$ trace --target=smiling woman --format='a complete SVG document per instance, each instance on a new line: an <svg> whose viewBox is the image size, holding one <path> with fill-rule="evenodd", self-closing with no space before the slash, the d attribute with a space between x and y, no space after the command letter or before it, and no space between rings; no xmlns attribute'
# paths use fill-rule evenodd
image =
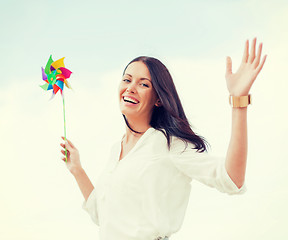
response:
<svg viewBox="0 0 288 240"><path fill-rule="evenodd" d="M146 129L150 122L153 107L159 100L151 82L151 77L148 69L143 62L135 61L127 66L122 80L119 85L120 105L120 109L123 115L128 118L130 122L137 122L142 129Z"/></svg>
<svg viewBox="0 0 288 240"><path fill-rule="evenodd" d="M119 87L120 96L120 109L127 125L130 130L136 133L140 134L142 129L146 129L151 126L156 129L163 132L167 140L168 147L170 147L170 136L176 136L187 142L193 143L198 151L205 151L207 143L204 139L193 132L184 112L180 99L177 92L171 75L165 65L157 59L145 56L141 56L131 61L126 67L123 74L123 80ZM121 102L125 101L124 96L144 98L143 99L142 109L139 105L137 109L132 108L132 112L127 109L121 107ZM124 80L127 84L122 84ZM134 125L137 125L137 129L135 129Z"/></svg>
<svg viewBox="0 0 288 240"><path fill-rule="evenodd" d="M99 226L100 239L105 240L111 239L124 240L144 240L167 239L181 228L189 199L190 195L190 183L194 179L228 194L239 194L244 193L246 188L244 183L247 154L247 106L242 106L233 105L232 114L232 129L231 138L226 157L222 159L217 159L209 155L206 150L206 141L194 133L186 117L171 76L165 65L155 58L142 56L131 61L125 69L119 87L119 105L127 126L126 131L122 138L113 145L109 158L106 162L106 166L99 177L94 187L81 165L78 150L69 140L60 146L68 148L68 159L66 165L75 178L84 196L83 209L89 213L93 221ZM231 59L227 57L226 79L229 93L236 98L246 98L251 87L264 64L266 56L261 60L262 43L260 44L256 56L255 51L256 40L254 38L250 53L248 51L250 42L246 42L241 66L237 72L233 75Z"/></svg>

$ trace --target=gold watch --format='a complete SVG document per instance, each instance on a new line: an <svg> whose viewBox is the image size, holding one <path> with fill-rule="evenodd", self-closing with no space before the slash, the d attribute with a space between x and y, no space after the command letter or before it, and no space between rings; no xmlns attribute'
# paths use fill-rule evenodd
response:
<svg viewBox="0 0 288 240"><path fill-rule="evenodd" d="M234 96L230 95L229 98L229 104L233 107L238 108L241 107L239 108L247 107L250 103L251 105L251 96L250 94L247 96Z"/></svg>

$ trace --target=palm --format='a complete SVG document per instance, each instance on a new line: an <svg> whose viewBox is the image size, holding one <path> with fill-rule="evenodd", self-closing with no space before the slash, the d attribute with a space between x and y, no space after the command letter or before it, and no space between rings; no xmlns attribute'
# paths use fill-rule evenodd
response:
<svg viewBox="0 0 288 240"><path fill-rule="evenodd" d="M64 162L66 158L65 147L67 150L67 160L66 165L69 171L72 172L74 169L81 168L81 164L80 159L79 152L77 149L70 140L66 139L67 141L64 145L63 143L59 144L61 145L63 149L61 151L63 155L62 161L63 160ZM62 137L63 140L66 140L64 139L66 138Z"/></svg>
<svg viewBox="0 0 288 240"><path fill-rule="evenodd" d="M227 86L230 95L237 96L243 96L248 95L250 89L262 68L265 62L267 55L265 55L260 64L262 48L262 43L259 44L257 55L255 53L256 42L256 38L254 38L252 44L251 49L249 55L249 41L247 40L245 44L244 52L241 64L239 68L236 73L232 73L232 61L230 57L227 57L226 68L226 76L225 74Z"/></svg>
<svg viewBox="0 0 288 240"><path fill-rule="evenodd" d="M81 167L80 158L78 150L73 146L73 148L68 151L67 154L67 160L66 165L69 171L73 171L73 170L78 168Z"/></svg>

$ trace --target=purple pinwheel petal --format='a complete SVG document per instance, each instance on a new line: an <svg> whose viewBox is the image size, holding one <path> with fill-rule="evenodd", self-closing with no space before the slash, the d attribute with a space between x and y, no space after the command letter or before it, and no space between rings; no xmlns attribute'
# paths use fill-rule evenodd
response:
<svg viewBox="0 0 288 240"><path fill-rule="evenodd" d="M41 67L42 71L42 78L43 80L47 80L47 76L43 67Z"/></svg>
<svg viewBox="0 0 288 240"><path fill-rule="evenodd" d="M61 67L59 68L66 79L69 78L72 72L68 69L63 67Z"/></svg>
<svg viewBox="0 0 288 240"><path fill-rule="evenodd" d="M51 64L50 69L52 71L56 70L55 69Z"/></svg>

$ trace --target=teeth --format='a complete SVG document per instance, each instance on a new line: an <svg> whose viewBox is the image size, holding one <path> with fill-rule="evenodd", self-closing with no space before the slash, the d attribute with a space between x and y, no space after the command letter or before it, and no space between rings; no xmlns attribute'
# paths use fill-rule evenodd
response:
<svg viewBox="0 0 288 240"><path fill-rule="evenodd" d="M128 97L124 97L124 100L127 101L137 104L138 102L137 101L133 99Z"/></svg>

